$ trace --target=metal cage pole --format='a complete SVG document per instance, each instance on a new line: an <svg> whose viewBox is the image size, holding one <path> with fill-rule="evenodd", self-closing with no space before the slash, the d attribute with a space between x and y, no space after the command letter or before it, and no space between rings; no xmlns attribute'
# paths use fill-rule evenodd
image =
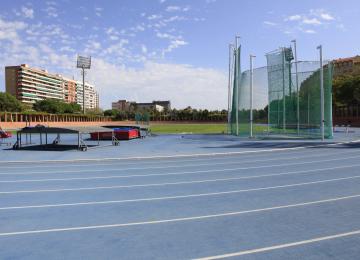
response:
<svg viewBox="0 0 360 260"><path fill-rule="evenodd" d="M299 136L300 132L300 109L299 92L299 86L298 71L298 67L297 50L297 44L296 40L292 40L292 41L294 44L294 48L295 64L296 82L297 100L297 133Z"/></svg>
<svg viewBox="0 0 360 260"><path fill-rule="evenodd" d="M324 142L325 131L324 126L324 90L323 73L323 66L322 49L322 45L320 45L316 48L319 50L320 62L320 89L321 107L321 138Z"/></svg>
<svg viewBox="0 0 360 260"><path fill-rule="evenodd" d="M229 44L229 61L228 84L228 130L228 134L230 134L231 130L230 131L231 115L230 107L231 99L231 68L232 52L233 44Z"/></svg>
<svg viewBox="0 0 360 260"><path fill-rule="evenodd" d="M285 48L282 48L282 72L283 96L283 128L284 134L286 131L286 101L285 84Z"/></svg>
<svg viewBox="0 0 360 260"><path fill-rule="evenodd" d="M250 138L254 137L253 136L253 58L255 58L255 56L254 55L250 55Z"/></svg>
<svg viewBox="0 0 360 260"><path fill-rule="evenodd" d="M236 134L238 137L239 133L239 110L239 71L240 61L239 56L240 58L240 52L238 46L238 42L240 38L240 36L236 36L235 39L235 80L236 98Z"/></svg>

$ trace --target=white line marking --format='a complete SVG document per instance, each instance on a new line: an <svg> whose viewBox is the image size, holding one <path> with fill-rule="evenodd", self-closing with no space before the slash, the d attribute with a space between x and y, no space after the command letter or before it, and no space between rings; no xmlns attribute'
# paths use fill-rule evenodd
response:
<svg viewBox="0 0 360 260"><path fill-rule="evenodd" d="M249 176L245 176L230 178L215 179L194 181L175 182L165 183L142 184L130 185L105 186L94 187L72 188L58 189L36 190L26 190L10 191L6 191L0 192L0 194L6 194L29 193L33 193L52 192L75 191L95 190L110 189L132 188L141 187L165 186L170 185L176 185L189 184L210 182L223 181L233 180L248 179L279 176L298 174L323 171L327 171L339 169L351 168L360 166L360 164L357 165L342 166L327 168L316 169L299 171L279 173L272 174L268 174ZM194 173L203 173L201 172L191 172ZM128 177L128 176L117 176L120 177ZM178 174L177 172L173 175ZM134 176L129 176L130 177Z"/></svg>
<svg viewBox="0 0 360 260"><path fill-rule="evenodd" d="M321 147L334 146L346 144L356 143L360 142L360 138L359 140L355 140L346 142L340 142L336 143L324 144L305 146L285 148L266 149L258 150L247 151L231 152L206 153L190 154L166 155L148 156L130 157L114 158L110 158L90 159L92 158L84 159L60 160L41 160L35 161L31 160L17 161L1 161L2 164L23 163L42 163L65 162L80 162L113 161L128 160L160 159L173 158L200 157L207 156L232 155L236 155L256 153L266 152L299 150L309 148L316 148Z"/></svg>
<svg viewBox="0 0 360 260"><path fill-rule="evenodd" d="M179 222L199 220L217 218L221 217L236 216L240 215L253 213L264 212L275 210L315 205L326 203L333 202L350 199L359 198L360 194L350 196L338 197L329 199L313 201L306 202L294 204L283 205L271 207L249 210L233 212L229 212L210 215L205 215L179 218L159 220L152 221L136 222L123 223L113 224L100 225L84 226L64 228L48 229L33 230L12 232L0 233L0 236L10 236L32 234L50 233L57 232L74 231L89 230L110 228L114 228L134 226L155 224Z"/></svg>
<svg viewBox="0 0 360 260"><path fill-rule="evenodd" d="M312 239L299 241L290 243L282 244L266 247L260 248L241 251L233 253L226 254L214 256L205 257L201 258L197 258L194 260L209 260L222 259L232 257L247 255L265 252L274 250L281 249L298 246L308 244L339 238L351 236L358 235L360 234L360 230L354 230L354 231L343 233L332 235L314 238Z"/></svg>
<svg viewBox="0 0 360 260"><path fill-rule="evenodd" d="M148 176L181 175L194 173L195 174L213 172L220 172L236 170L242 170L250 168L232 168L228 169L216 170L204 171L182 172L169 173L157 174L135 175L116 175L102 176L84 177L62 178L37 179L10 180L0 181L0 183L22 183L43 182L69 181L80 180L97 180L116 179L140 177ZM284 175L284 172L279 174L274 174L246 176L233 178L228 178L224 180L243 179L256 178L260 177ZM360 163L355 165L341 166L336 167L324 168L324 169L328 170L351 167L360 166ZM303 171L287 172L289 173L295 173L310 172L314 170L307 170ZM322 168L318 169L315 169L315 171L321 171ZM130 187L135 187L139 185L134 185ZM191 181L185 183L193 183ZM141 187L144 185L140 185ZM130 186L123 186L128 187ZM337 159L340 160L342 159ZM153 184L148 184L151 185Z"/></svg>
<svg viewBox="0 0 360 260"><path fill-rule="evenodd" d="M56 171L31 172L13 173L0 173L0 175L23 175L44 174L53 174L76 173L84 173L97 172L118 171L123 172L121 171L137 170L160 169L177 168L181 168L186 166L175 165L177 166L163 166L155 167L121 168L122 169L115 168L111 169L83 170ZM356 156L349 157L328 159L313 161L302 162L288 163L277 164L257 166L234 168L221 169L221 171L238 170L243 170L256 169L278 167L289 166L310 164L317 163L325 162L338 161L360 158L360 154ZM153 174L131 175L136 177L153 176L170 175L171 173L165 174ZM195 165L188 165L185 167L204 166L210 167L218 164L199 164ZM220 163L217 165L230 164L236 164L236 162L232 163ZM204 170L203 172L208 172L217 171L219 170ZM181 173L193 173L191 172L178 172ZM194 171L196 172L200 172L202 171Z"/></svg>
<svg viewBox="0 0 360 260"><path fill-rule="evenodd" d="M98 201L93 201L73 203L52 204L36 205L20 206L6 207L0 208L0 210L28 209L41 208L50 208L61 207L76 206L93 205L116 204L134 202L154 201L165 200L181 199L201 197L217 196L240 193L256 191L271 190L302 186L323 183L339 181L355 179L360 178L360 174L355 176L324 180L319 181L305 182L283 185L274 186L248 189L217 192L208 193L204 193L185 195L174 196L158 197L148 198L134 199L120 200Z"/></svg>
<svg viewBox="0 0 360 260"><path fill-rule="evenodd" d="M247 157L230 157L230 156L214 158L195 159L189 160L171 160L160 162L165 164L172 163L196 162L202 162L211 161L209 162L226 160L228 161L232 159L237 160L241 159L243 161L237 161L238 163L242 162L244 163L248 163L262 161L273 161L280 160L297 159L317 157L336 156L357 153L353 151L346 152L326 153L327 154L321 153L321 154L301 156L297 153L298 156L294 157L280 157L269 159L263 160L265 159L259 160L261 159L246 161L246 159L253 158L249 156ZM119 166L138 165L139 163L148 164L159 164L159 161L154 161L140 162L142 161L134 162L116 162L111 163L92 163L90 167L97 166L115 166L115 165ZM28 169L28 166L1 166L0 164L0 169ZM66 164L60 166L64 168L73 167L85 167L89 165L83 164ZM32 169L37 168L52 168L57 165L51 164L47 165L32 165L31 167ZM259 155L255 158L261 158L269 155L263 154L265 155ZM307 155L309 153L304 151Z"/></svg>

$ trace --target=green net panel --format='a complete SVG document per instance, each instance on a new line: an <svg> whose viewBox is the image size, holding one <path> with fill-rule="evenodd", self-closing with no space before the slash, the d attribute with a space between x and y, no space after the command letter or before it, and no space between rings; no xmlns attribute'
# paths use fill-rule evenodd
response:
<svg viewBox="0 0 360 260"><path fill-rule="evenodd" d="M269 129L269 134L286 135L284 136L294 135L312 138L321 138L321 117L320 66L319 62L298 62L298 73L296 74L296 65L287 58L287 48L281 48L280 50L267 54L267 58L269 107L268 119ZM330 63L323 66L324 78L324 104L325 138L332 138L332 65Z"/></svg>
<svg viewBox="0 0 360 260"><path fill-rule="evenodd" d="M229 129L231 134L236 135L240 132L238 121L239 117L238 99L239 95L238 86L241 80L241 72L240 63L241 65L240 59L241 47L240 45L236 51L234 51L233 60L233 65L232 63L233 71L231 81L233 86L232 93L232 102L231 106L230 123Z"/></svg>
<svg viewBox="0 0 360 260"><path fill-rule="evenodd" d="M321 110L320 87L320 66L319 62L297 62L297 74L291 48L282 48L266 55L267 61L267 66L253 70L253 136L281 136L285 137L294 136L310 138L321 138ZM250 136L250 71L240 72L240 47L234 55L233 74L232 81L233 85L232 94L232 99L229 130L231 134L242 136ZM324 119L325 125L324 130L326 139L332 137L332 63L326 63L323 65L324 99Z"/></svg>
<svg viewBox="0 0 360 260"><path fill-rule="evenodd" d="M150 117L149 113L148 112L144 112L142 113L136 113L135 116L135 120L137 125L149 125Z"/></svg>

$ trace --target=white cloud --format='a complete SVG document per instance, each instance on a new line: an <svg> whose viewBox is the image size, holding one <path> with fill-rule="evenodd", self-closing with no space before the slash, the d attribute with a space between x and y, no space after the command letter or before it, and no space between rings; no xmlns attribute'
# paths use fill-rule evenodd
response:
<svg viewBox="0 0 360 260"><path fill-rule="evenodd" d="M162 52L163 57L166 53L170 52L175 49L185 45L188 45L188 42L185 41L180 39L173 39L175 40L171 40L169 45L166 49L165 48Z"/></svg>
<svg viewBox="0 0 360 260"><path fill-rule="evenodd" d="M311 9L310 12L313 16L318 17L318 18L326 21L330 21L335 20L335 19L330 13L323 9Z"/></svg>
<svg viewBox="0 0 360 260"><path fill-rule="evenodd" d="M110 40L115 41L119 39L119 37L115 35L110 35L109 38Z"/></svg>
<svg viewBox="0 0 360 260"><path fill-rule="evenodd" d="M48 6L48 7L43 10L47 13L48 18L49 17L55 18L58 17L58 13L56 8L52 6Z"/></svg>
<svg viewBox="0 0 360 260"><path fill-rule="evenodd" d="M97 7L95 7L95 15L99 17L103 16L102 15L103 8Z"/></svg>
<svg viewBox="0 0 360 260"><path fill-rule="evenodd" d="M186 12L190 10L190 7L188 6L184 7L176 6L167 6L166 11L169 12L174 12L179 11Z"/></svg>
<svg viewBox="0 0 360 260"><path fill-rule="evenodd" d="M178 37L165 33L157 32L156 35L158 38L167 39L175 39Z"/></svg>
<svg viewBox="0 0 360 260"><path fill-rule="evenodd" d="M274 26L278 24L273 22L267 21L262 22L266 25L273 26Z"/></svg>
<svg viewBox="0 0 360 260"><path fill-rule="evenodd" d="M171 100L173 106L179 108L184 108L190 106L197 108L220 109L225 108L226 98L226 74L221 71L182 64L172 64L149 62L145 62L144 67L137 69L128 68L123 66L117 66L100 59L93 59L93 68L88 76L95 84L101 94L100 98L105 107L109 108L112 101L123 98L140 102L145 102L160 99Z"/></svg>
<svg viewBox="0 0 360 260"><path fill-rule="evenodd" d="M180 11L181 9L181 7L177 6L168 6L166 9L166 11L170 12L175 11Z"/></svg>
<svg viewBox="0 0 360 260"><path fill-rule="evenodd" d="M16 42L20 41L19 37L18 32L23 30L29 26L26 23L18 21L10 22L3 20L0 17L0 40L8 40L12 42Z"/></svg>
<svg viewBox="0 0 360 260"><path fill-rule="evenodd" d="M314 18L308 19L310 18L304 18L302 21L302 23L306 24L315 25L320 25L323 23L316 18Z"/></svg>
<svg viewBox="0 0 360 260"><path fill-rule="evenodd" d="M317 32L311 29L306 29L308 30L303 30L304 33L310 34L314 34Z"/></svg>
<svg viewBox="0 0 360 260"><path fill-rule="evenodd" d="M147 53L147 47L144 45L142 45L141 48L143 53Z"/></svg>
<svg viewBox="0 0 360 260"><path fill-rule="evenodd" d="M33 19L34 17L34 10L32 8L28 8L24 6L22 7L21 8L21 12L23 13L19 14L26 18Z"/></svg>
<svg viewBox="0 0 360 260"><path fill-rule="evenodd" d="M173 16L166 19L163 19L163 21L165 24L171 22L178 21L182 21L187 20L187 18L182 16Z"/></svg>
<svg viewBox="0 0 360 260"><path fill-rule="evenodd" d="M310 9L307 13L299 14L295 14L287 17L283 20L285 23L279 26L282 31L287 34L296 34L296 32L299 32L311 34L317 33L318 30L323 29L329 28L328 25L332 24L337 28L341 30L342 29L337 26L336 21L337 20L334 16L324 9ZM314 29L316 25L317 30Z"/></svg>
<svg viewBox="0 0 360 260"><path fill-rule="evenodd" d="M286 18L285 21L297 21L301 19L303 17L301 15L295 14L297 15L292 15Z"/></svg>
<svg viewBox="0 0 360 260"><path fill-rule="evenodd" d="M162 16L160 15L156 15L154 14L147 17L148 20L156 20L162 18Z"/></svg>
<svg viewBox="0 0 360 260"><path fill-rule="evenodd" d="M64 46L60 48L60 51L67 52L75 52L75 49L74 49L69 46Z"/></svg>

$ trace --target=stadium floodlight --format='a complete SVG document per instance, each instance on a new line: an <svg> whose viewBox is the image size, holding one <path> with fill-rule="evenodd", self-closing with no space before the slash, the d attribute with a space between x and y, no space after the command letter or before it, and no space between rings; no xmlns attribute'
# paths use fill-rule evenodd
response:
<svg viewBox="0 0 360 260"><path fill-rule="evenodd" d="M289 62L294 59L293 53L291 48L284 48L285 56L285 60Z"/></svg>
<svg viewBox="0 0 360 260"><path fill-rule="evenodd" d="M91 65L91 57L86 57L78 55L77 60L77 68L88 69L90 69Z"/></svg>
<svg viewBox="0 0 360 260"><path fill-rule="evenodd" d="M77 68L81 68L82 69L83 83L83 113L85 114L85 79L85 69L90 69L91 65L91 56L89 57L82 56L78 55L77 60Z"/></svg>

